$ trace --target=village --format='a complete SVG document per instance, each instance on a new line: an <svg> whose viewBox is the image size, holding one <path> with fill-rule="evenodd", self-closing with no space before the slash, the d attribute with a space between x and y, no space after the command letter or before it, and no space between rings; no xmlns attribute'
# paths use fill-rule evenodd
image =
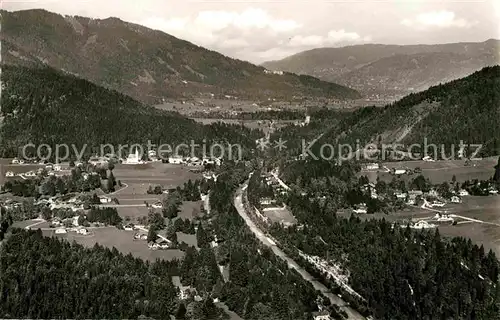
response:
<svg viewBox="0 0 500 320"><path fill-rule="evenodd" d="M56 164L42 162L30 163L17 159L13 159L2 165L4 182L1 186L0 200L1 214L12 216L16 222L15 226L27 229L40 229L45 234L71 239L83 244L101 243L119 247L143 257L154 259L158 257L180 258L187 246L196 246L197 219L209 211L206 187L203 192L198 183L194 183L198 199L182 199L176 204L179 218L167 219L166 230L173 227L180 239L171 240L165 232L159 229L152 235L149 229L151 216L163 218L164 207L170 195L179 193L184 185L192 186L192 181L202 181L208 183L217 179L215 168L222 163L218 158L170 157L163 160L158 159L155 152L149 152L147 158L143 160L137 150L121 161L109 154L103 157L91 157L86 161L81 161ZM218 246L216 237L211 242L211 246ZM127 239L125 243L117 243L126 235ZM166 253L154 253L162 250Z"/></svg>

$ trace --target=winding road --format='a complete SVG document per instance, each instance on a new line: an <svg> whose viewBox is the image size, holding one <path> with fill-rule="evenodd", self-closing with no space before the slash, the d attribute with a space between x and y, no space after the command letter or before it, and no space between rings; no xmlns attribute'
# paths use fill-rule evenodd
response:
<svg viewBox="0 0 500 320"><path fill-rule="evenodd" d="M339 306L341 310L347 313L348 319L352 319L356 320L361 319L365 320L367 318L364 317L355 310L346 305L346 303L338 296L330 292L327 287L318 281L305 270L283 252L272 239L265 235L254 223L246 211L243 204L243 193L248 186L245 184L237 190L234 199L234 205L240 215L245 221L247 225L259 240L266 246L270 248L275 255L286 261L289 267L295 269L302 277L302 278L311 283L316 290L318 290L334 304Z"/></svg>

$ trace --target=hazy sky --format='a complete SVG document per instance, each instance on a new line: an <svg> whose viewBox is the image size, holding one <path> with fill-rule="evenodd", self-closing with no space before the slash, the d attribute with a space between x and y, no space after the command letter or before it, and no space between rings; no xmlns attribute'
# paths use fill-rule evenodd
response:
<svg viewBox="0 0 500 320"><path fill-rule="evenodd" d="M73 0L2 0L2 8L9 11L36 8L43 8L57 13L102 18L113 16L166 32L175 36L234 57L258 63L268 60L279 59L294 53L317 47L334 47L366 42L398 44L436 43L467 41L483 41L490 38L500 38L500 0L477 0L461 1L439 0L415 0L383 1L377 0L349 1L303 0L271 1L233 1L225 0L213 1L191 0Z"/></svg>

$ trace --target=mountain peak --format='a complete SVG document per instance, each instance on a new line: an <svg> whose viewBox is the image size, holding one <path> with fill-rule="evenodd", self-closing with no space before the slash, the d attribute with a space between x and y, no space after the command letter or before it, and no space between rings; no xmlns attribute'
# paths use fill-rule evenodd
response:
<svg viewBox="0 0 500 320"><path fill-rule="evenodd" d="M286 73L281 75L265 73L263 68L244 61L230 58L159 31L150 29L112 17L103 20L78 17L65 17L44 10L12 11L3 13L2 44L9 48L4 57L4 63L27 65L37 65L41 62L59 70L78 75L98 84L121 92L148 103L157 103L170 98L191 98L210 94L235 96L241 99L266 99L289 100L305 96L330 99L349 99L361 97L359 93L354 90L338 84L322 81L312 77L301 77L291 73ZM53 18L59 16L66 22Z"/></svg>

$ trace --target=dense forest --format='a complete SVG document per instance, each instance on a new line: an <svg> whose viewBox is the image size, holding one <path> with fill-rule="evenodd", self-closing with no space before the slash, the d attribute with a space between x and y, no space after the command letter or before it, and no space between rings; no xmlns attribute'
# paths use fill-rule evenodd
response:
<svg viewBox="0 0 500 320"><path fill-rule="evenodd" d="M57 144L67 144L72 152L72 144L79 149L87 145L86 151L88 155L95 146L110 144L116 147L135 144L146 145L148 141L155 145L169 144L173 150L176 145L183 143L190 145L192 140L199 144L225 143L240 144L243 149L254 146L256 138L260 137L260 132L246 128L240 125L231 125L220 123L204 126L173 112L162 111L142 104L123 94L103 88L84 80L47 68L35 69L6 65L2 69L2 86L0 124L0 157L12 157L18 154L19 148L31 142L37 146L47 144L53 148ZM27 152L33 152L37 148L28 148ZM199 147L196 152L202 152Z"/></svg>
<svg viewBox="0 0 500 320"><path fill-rule="evenodd" d="M326 259L343 266L349 276L349 285L367 301L352 300L360 312L371 313L379 319L500 319L500 286L499 279L500 265L495 254L462 238L442 238L438 230L428 231L424 230L416 231L405 226L394 225L384 220L374 220L363 221L353 216L349 219L337 217L336 211L349 201L359 184L356 174L360 168L348 163L337 166L327 161L309 161L290 167L283 173L285 178L301 188L293 188L286 201L291 211L301 226L285 228L277 224L272 226L270 232L292 256L300 261L299 251ZM320 189L327 197L310 197L316 193L315 184L324 179ZM325 283L331 283L323 275L319 274ZM338 286L331 285L332 290L339 292ZM248 193L253 192L249 185Z"/></svg>

